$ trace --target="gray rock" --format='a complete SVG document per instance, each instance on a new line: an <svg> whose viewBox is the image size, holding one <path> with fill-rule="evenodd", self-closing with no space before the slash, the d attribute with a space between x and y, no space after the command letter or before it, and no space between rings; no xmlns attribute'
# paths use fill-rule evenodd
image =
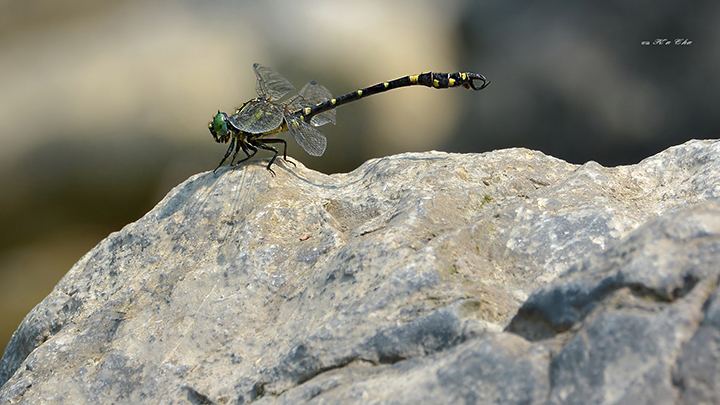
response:
<svg viewBox="0 0 720 405"><path fill-rule="evenodd" d="M463 403L528 403L717 401L717 342L720 337L716 287L720 257L720 153L720 142L690 141L631 166L604 168L593 162L577 166L522 148L480 154L410 153L369 161L352 173L329 176L280 162L273 179L261 162L194 176L174 189L145 217L113 234L84 256L19 326L0 363L0 400L12 403L289 403Z"/></svg>
<svg viewBox="0 0 720 405"><path fill-rule="evenodd" d="M550 337L569 330L566 342L550 362L550 373L553 384L550 394L550 403L677 403L677 392L682 390L673 379L673 369L679 361L693 358L681 356L683 348L697 332L704 315L704 307L716 287L720 265L720 204L709 203L674 215L667 215L640 228L619 244L575 266L552 283L536 291L523 305L507 329L533 340ZM694 384L695 379L688 374L688 384ZM707 338L699 338L706 344Z"/></svg>
<svg viewBox="0 0 720 405"><path fill-rule="evenodd" d="M720 403L720 353L720 298L716 289L703 309L704 318L699 328L695 332L692 338L684 347L673 377L673 383L679 387L682 401L689 404L712 403Z"/></svg>

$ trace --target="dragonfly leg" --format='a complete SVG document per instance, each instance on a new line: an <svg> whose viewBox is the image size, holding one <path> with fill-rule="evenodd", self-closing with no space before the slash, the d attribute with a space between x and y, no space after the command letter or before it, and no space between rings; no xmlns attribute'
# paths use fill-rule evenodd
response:
<svg viewBox="0 0 720 405"><path fill-rule="evenodd" d="M239 139L236 144L234 154L233 152L232 158L230 164L232 166L235 160L238 153L243 142L242 143Z"/></svg>
<svg viewBox="0 0 720 405"><path fill-rule="evenodd" d="M291 161L288 161L287 156L286 149L287 151L287 141L283 139L279 138L269 138L261 140L264 143L282 143L283 145L283 159L287 162L291 163L292 165L296 167L295 163Z"/></svg>
<svg viewBox="0 0 720 405"><path fill-rule="evenodd" d="M214 174L222 165L229 156L235 146L235 138L230 139L230 145L223 158L218 165L213 171Z"/></svg>
<svg viewBox="0 0 720 405"><path fill-rule="evenodd" d="M274 154L266 168L274 176L276 175L274 171L270 168L276 159L279 153L279 151L275 148L273 146L267 145L264 142L267 140L260 141L256 140L253 144L253 146L274 152Z"/></svg>
<svg viewBox="0 0 720 405"><path fill-rule="evenodd" d="M244 142L238 142L238 145L242 148L243 152L247 155L246 157L236 162L234 165L237 165L249 159L254 156L257 152L259 150L252 145L248 143Z"/></svg>

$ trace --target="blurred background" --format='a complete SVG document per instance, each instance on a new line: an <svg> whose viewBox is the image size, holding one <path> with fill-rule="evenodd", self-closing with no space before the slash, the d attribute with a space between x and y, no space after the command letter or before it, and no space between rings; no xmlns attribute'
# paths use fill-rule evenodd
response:
<svg viewBox="0 0 720 405"><path fill-rule="evenodd" d="M429 70L440 72L469 71L485 74L493 83L482 92L410 88L393 91L340 108L337 125L321 127L329 141L324 157L310 157L290 139L288 154L324 173L349 172L370 158L410 151L482 152L505 147L529 147L576 164L594 160L606 166L635 163L668 147L695 138L717 138L720 130L720 2L634 1L573 2L413 0L347 2L282 0L258 1L99 1L0 0L0 350L25 316L41 300L80 257L110 233L141 217L176 185L195 173L214 169L227 147L213 142L206 125L217 110L231 111L255 95L252 62L260 62L283 74L298 88L315 79L337 95L393 78Z"/></svg>

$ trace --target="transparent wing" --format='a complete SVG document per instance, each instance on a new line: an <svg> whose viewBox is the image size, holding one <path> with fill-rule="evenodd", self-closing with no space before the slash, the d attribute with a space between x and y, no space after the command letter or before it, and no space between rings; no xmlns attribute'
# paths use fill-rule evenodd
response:
<svg viewBox="0 0 720 405"><path fill-rule="evenodd" d="M286 102L286 109L290 111L296 111L306 107L312 107L318 104L326 101L332 99L332 94L323 86L314 81L311 81L305 85L297 96L291 99ZM313 126L321 126L330 123L336 124L336 111L333 109L317 115L312 118L310 122Z"/></svg>
<svg viewBox="0 0 720 405"><path fill-rule="evenodd" d="M256 63L254 63L253 68L257 77L256 91L259 96L270 101L277 101L289 93L295 90L294 86L286 79L278 73L269 68Z"/></svg>
<svg viewBox="0 0 720 405"><path fill-rule="evenodd" d="M286 120L288 123L288 128L293 137L300 146L309 154L313 156L319 156L323 155L326 148L327 142L325 135L317 129L297 117L290 115L286 115Z"/></svg>
<svg viewBox="0 0 720 405"><path fill-rule="evenodd" d="M246 103L240 108L238 112L228 117L230 124L239 130L249 133L258 134L268 132L276 129L283 123L283 112L280 106L261 100L255 99Z"/></svg>
<svg viewBox="0 0 720 405"><path fill-rule="evenodd" d="M299 94L303 104L303 107L313 106L329 100L333 98L331 92L323 86L312 80L303 87ZM335 108L314 116L311 120L311 124L315 126L321 126L330 123L336 124L336 112Z"/></svg>

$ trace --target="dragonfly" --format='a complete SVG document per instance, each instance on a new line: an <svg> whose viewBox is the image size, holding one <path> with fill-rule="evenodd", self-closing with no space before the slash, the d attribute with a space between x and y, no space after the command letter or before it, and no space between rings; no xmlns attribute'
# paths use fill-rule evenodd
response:
<svg viewBox="0 0 720 405"><path fill-rule="evenodd" d="M334 98L330 91L315 81L310 81L295 95L281 102L284 97L295 90L294 86L280 74L265 66L255 63L253 69L257 78L256 87L257 97L246 102L231 115L219 110L208 125L209 130L217 143L229 143L228 149L214 172L218 170L232 153L231 167L252 158L260 148L274 153L266 168L274 177L275 173L271 168L280 152L271 144L283 144L283 159L287 161L287 141L273 135L284 132L289 132L302 149L312 156L322 156L326 150L327 138L317 127L336 122L336 107L376 94L398 88L419 85L440 89L462 87L478 91L487 87L491 83L483 75L469 72L445 73L426 72L414 75L410 75L357 90ZM234 162L241 149L247 157Z"/></svg>

